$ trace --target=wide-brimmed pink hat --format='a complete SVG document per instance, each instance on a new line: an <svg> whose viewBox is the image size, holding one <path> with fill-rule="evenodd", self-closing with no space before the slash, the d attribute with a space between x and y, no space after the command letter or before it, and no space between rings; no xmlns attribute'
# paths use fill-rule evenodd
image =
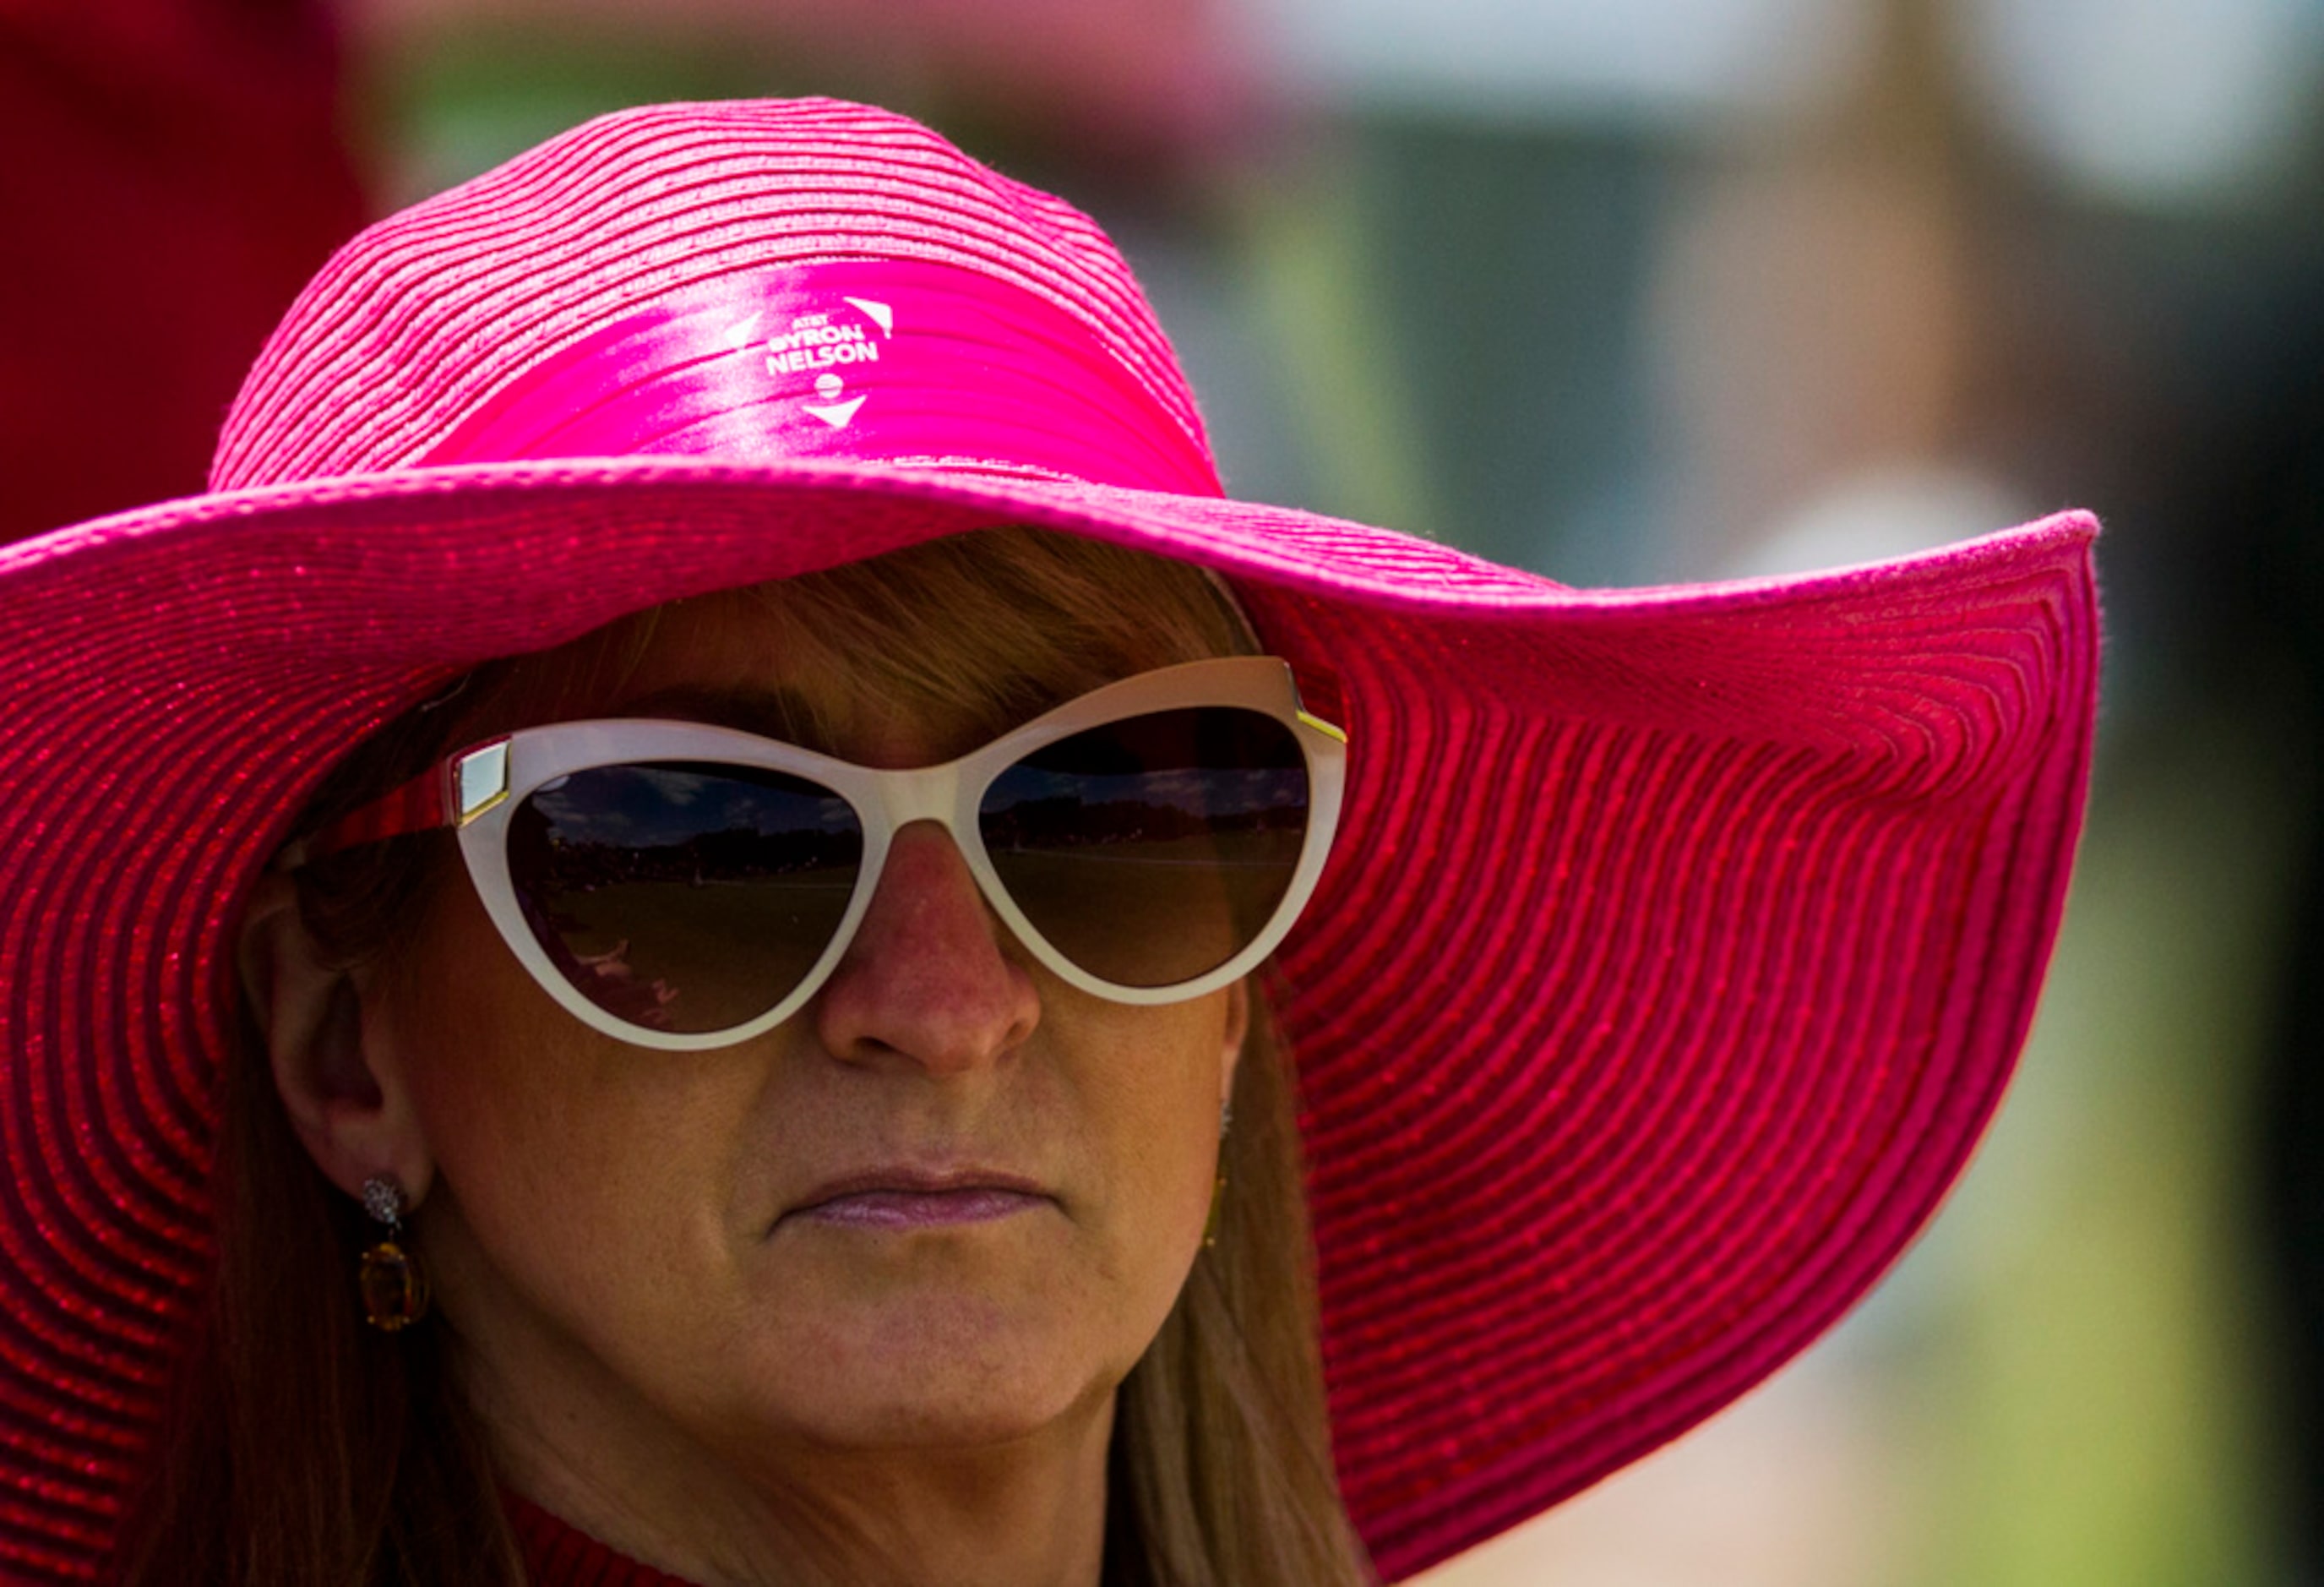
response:
<svg viewBox="0 0 2324 1587"><path fill-rule="evenodd" d="M82 1581L102 1562L215 1250L207 1185L235 1007L231 941L240 903L318 779L368 733L484 660L558 645L628 612L706 591L796 575L983 526L1029 523L1213 568L1303 680L1334 679L1350 742L1348 800L1333 860L1273 982L1302 1085L1336 1456L1350 1509L1386 1577L1406 1576L1554 1502L1698 1422L1802 1348L1872 1285L1935 1206L1991 1113L2026 1029L2058 919L2086 784L2097 666L2089 520L2070 514L1926 556L1807 577L1616 592L1574 590L1395 532L1223 498L1189 391L1125 264L1091 221L890 114L812 101L676 106L608 116L368 230L334 258L272 338L228 419L208 494L61 531L0 552L0 1575Z"/></svg>

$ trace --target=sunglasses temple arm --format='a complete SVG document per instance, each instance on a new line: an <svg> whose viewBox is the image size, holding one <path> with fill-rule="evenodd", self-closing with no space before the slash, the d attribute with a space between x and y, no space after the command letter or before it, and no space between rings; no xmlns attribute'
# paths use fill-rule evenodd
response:
<svg viewBox="0 0 2324 1587"><path fill-rule="evenodd" d="M439 763L395 789L282 850L274 868L285 872L295 871L312 861L355 847L452 825L447 816L447 768Z"/></svg>

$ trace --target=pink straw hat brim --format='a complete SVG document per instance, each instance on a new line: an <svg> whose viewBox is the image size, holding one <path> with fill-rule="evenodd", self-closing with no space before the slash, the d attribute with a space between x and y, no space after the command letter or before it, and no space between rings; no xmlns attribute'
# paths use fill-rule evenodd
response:
<svg viewBox="0 0 2324 1587"><path fill-rule="evenodd" d="M1231 582L1271 650L1338 683L1351 740L1349 802L1332 865L1271 981L1303 1090L1336 1451L1349 1507L1388 1579L1413 1573L1568 1495L1708 1416L1811 1341L1890 1265L1967 1160L2024 1035L2058 918L2088 771L2098 651L2088 518L2070 514L1914 559L1800 578L1619 592L1576 591L1397 534L1276 508L993 473L813 463L744 467L667 459L583 459L423 469L231 492L88 524L1 551L0 1077L0 1563L21 1580L89 1580L100 1564L215 1249L206 1186L234 1008L231 923L315 782L361 737L481 660L557 645L628 612L1007 521L1092 536L1213 567Z"/></svg>

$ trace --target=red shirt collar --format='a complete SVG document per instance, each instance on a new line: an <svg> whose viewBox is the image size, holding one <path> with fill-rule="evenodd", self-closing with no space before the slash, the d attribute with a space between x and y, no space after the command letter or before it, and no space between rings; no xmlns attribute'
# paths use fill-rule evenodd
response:
<svg viewBox="0 0 2324 1587"><path fill-rule="evenodd" d="M631 1560L519 1495L506 1494L506 1509L533 1587L693 1587L687 1581Z"/></svg>

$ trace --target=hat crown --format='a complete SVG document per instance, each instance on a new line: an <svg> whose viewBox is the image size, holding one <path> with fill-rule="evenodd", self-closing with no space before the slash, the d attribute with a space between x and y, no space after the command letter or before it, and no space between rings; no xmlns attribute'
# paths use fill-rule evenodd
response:
<svg viewBox="0 0 2324 1587"><path fill-rule="evenodd" d="M827 99L667 105L607 115L369 227L337 251L278 326L229 412L212 466L211 489L228 490L491 457L669 451L743 462L730 450L735 429L687 444L578 442L493 454L452 446L485 407L594 337L600 343L665 305L872 261L950 275L1035 326L1028 337L1054 345L1065 326L1097 398L1054 404L1061 427L1084 421L1095 406L1167 466L1083 466L1084 449L1030 447L1016 459L972 446L909 447L1157 488L1215 494L1215 469L1190 386L1127 264L1096 224L1065 202L993 172L919 124L881 110ZM885 462L876 445L825 435L819 455ZM973 411L977 359L957 359L954 411Z"/></svg>

